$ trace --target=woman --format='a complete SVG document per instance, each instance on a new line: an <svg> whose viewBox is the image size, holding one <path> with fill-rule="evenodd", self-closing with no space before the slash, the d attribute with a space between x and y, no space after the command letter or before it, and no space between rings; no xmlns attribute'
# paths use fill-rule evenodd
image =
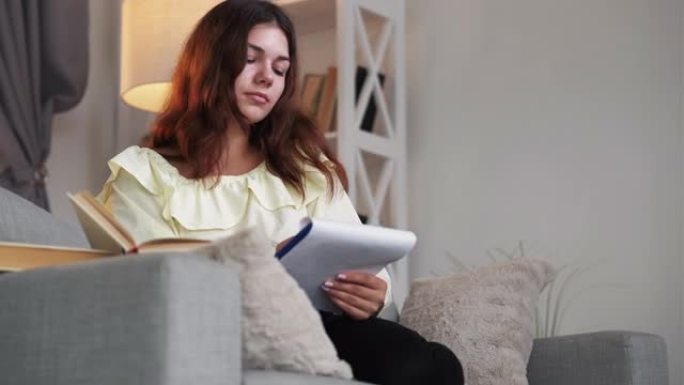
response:
<svg viewBox="0 0 684 385"><path fill-rule="evenodd" d="M298 109L295 100L298 66L296 45L292 23L281 9L267 1L229 0L218 5L203 17L187 41L174 74L170 100L155 122L150 148L130 147L110 161L111 175L99 197L139 241L162 237L189 237L210 239L228 235L252 226L260 226L275 245L282 243L297 232L299 220L305 216L355 223L361 223L344 189L346 182L344 169L327 147L325 139L312 121ZM441 345L427 342L415 333L399 325L375 317L390 300L390 276L384 270L377 276L359 272L348 272L329 279L322 287L345 314L321 314L326 329L341 358L349 362L357 379L381 384L462 383L462 369L454 354Z"/></svg>

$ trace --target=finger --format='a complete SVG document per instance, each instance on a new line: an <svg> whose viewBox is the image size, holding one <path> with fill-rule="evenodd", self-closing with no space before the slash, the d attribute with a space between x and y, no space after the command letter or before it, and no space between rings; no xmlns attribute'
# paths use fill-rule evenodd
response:
<svg viewBox="0 0 684 385"><path fill-rule="evenodd" d="M346 283L336 280L329 280L324 283L323 288L332 288L364 299L368 301L376 303L379 302L384 302L385 292L379 289L371 289L361 285L354 283Z"/></svg>
<svg viewBox="0 0 684 385"><path fill-rule="evenodd" d="M327 291L330 297L338 299L353 307L368 313L372 314L377 311L380 305L375 302L372 302L351 294L332 288L327 288L326 292Z"/></svg>
<svg viewBox="0 0 684 385"><path fill-rule="evenodd" d="M353 271L349 271L338 274L335 278L340 281L358 284L369 288L376 289L382 288L386 284L384 280L374 275L364 272Z"/></svg>
<svg viewBox="0 0 684 385"><path fill-rule="evenodd" d="M284 240L276 245L276 252L280 252L284 246L288 244L292 238L294 238L295 237L291 237Z"/></svg>
<svg viewBox="0 0 684 385"><path fill-rule="evenodd" d="M337 306L346 314L352 318L356 320L364 320L370 318L371 314L355 307L347 303L340 299L334 297L330 297L331 301Z"/></svg>
<svg viewBox="0 0 684 385"><path fill-rule="evenodd" d="M340 281L358 284L373 289L381 289L386 290L387 284L384 280L372 274L364 272L359 272L352 271L348 272L339 273L335 278Z"/></svg>

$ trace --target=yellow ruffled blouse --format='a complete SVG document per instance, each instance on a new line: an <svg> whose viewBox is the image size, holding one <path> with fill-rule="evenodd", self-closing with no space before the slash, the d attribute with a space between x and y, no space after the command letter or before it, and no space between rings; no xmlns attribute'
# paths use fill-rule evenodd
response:
<svg viewBox="0 0 684 385"><path fill-rule="evenodd" d="M243 175L222 175L217 183L189 179L181 175L175 167L154 150L132 146L117 155L108 162L111 174L97 198L102 201L114 216L132 235L137 243L157 238L168 238L179 237L211 240L233 234L249 227L259 226L275 246L298 232L300 220L307 217L357 224L361 222L347 194L339 188L331 198L328 193L326 177L318 170L312 167L305 168L305 193L303 197L278 177L268 171L264 162ZM390 301L389 276L384 269L377 275L388 283L388 294L385 299L385 305Z"/></svg>

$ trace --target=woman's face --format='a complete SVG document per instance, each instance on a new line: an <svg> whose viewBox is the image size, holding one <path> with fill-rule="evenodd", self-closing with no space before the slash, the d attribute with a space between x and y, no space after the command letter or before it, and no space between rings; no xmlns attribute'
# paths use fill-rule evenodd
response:
<svg viewBox="0 0 684 385"><path fill-rule="evenodd" d="M252 28L248 35L246 64L242 71L235 80L235 92L238 108L251 124L261 121L268 115L281 96L285 86L285 77L290 65L288 54L289 50L287 38L280 28L275 24L259 24Z"/></svg>

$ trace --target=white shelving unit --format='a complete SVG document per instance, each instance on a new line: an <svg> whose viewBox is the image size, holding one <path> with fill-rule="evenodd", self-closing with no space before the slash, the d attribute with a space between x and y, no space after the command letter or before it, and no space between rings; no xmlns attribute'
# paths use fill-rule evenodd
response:
<svg viewBox="0 0 684 385"><path fill-rule="evenodd" d="M301 57L302 73L325 73L329 65L336 66L338 73L336 123L337 131L328 135L349 175L349 195L360 213L367 215L369 224L400 228L407 227L406 132L405 20L404 0L281 0L276 2L283 6L293 19L298 36L298 47ZM408 262L406 258L390 267L393 280L395 301L400 308L408 290ZM370 100L375 100L377 111L372 132L362 131L360 126ZM355 87L357 65L367 68L368 73L357 100ZM378 73L385 76L384 86L378 79Z"/></svg>

